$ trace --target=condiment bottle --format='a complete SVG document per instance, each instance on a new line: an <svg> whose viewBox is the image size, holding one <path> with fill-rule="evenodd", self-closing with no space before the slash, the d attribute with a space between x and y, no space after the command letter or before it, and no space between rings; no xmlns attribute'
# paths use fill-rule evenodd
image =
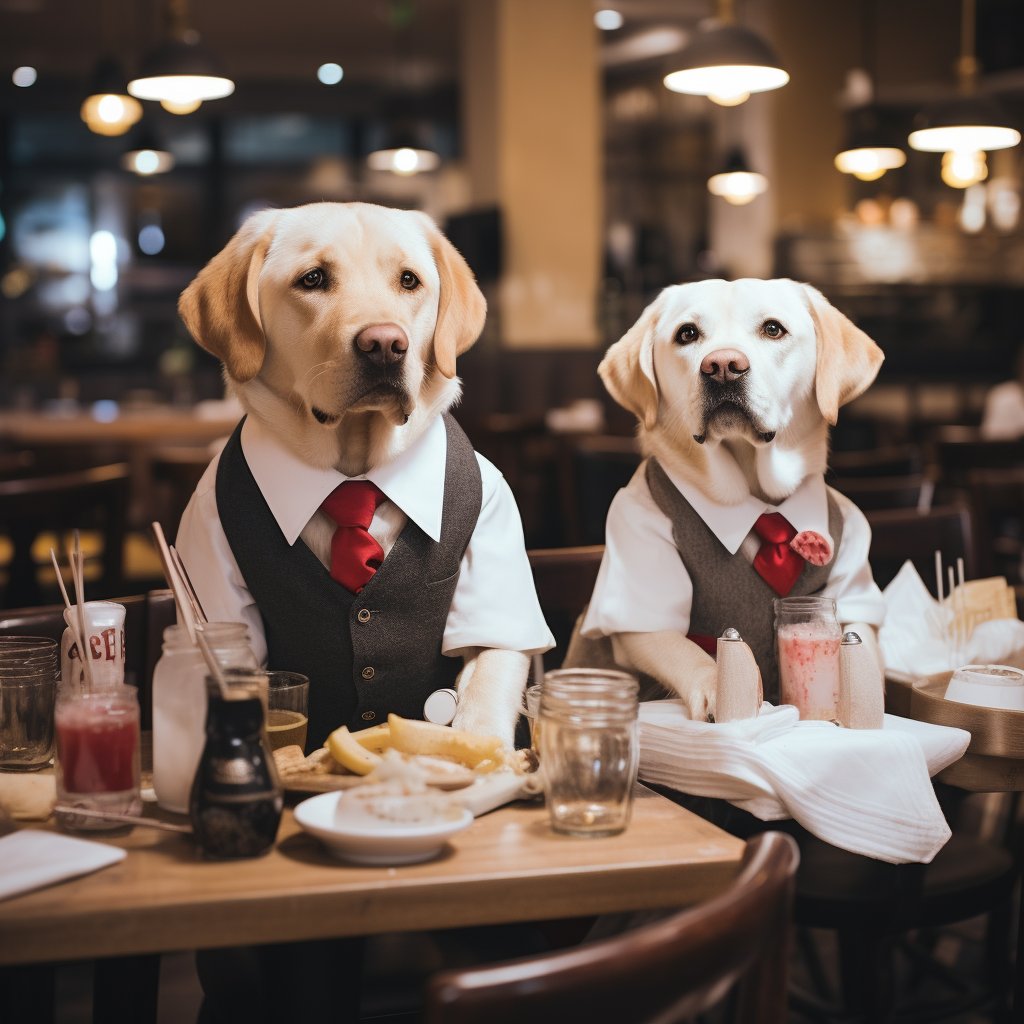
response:
<svg viewBox="0 0 1024 1024"><path fill-rule="evenodd" d="M164 630L162 653L154 671L152 692L153 762L153 783L158 803L162 808L177 813L188 814L191 787L205 739L205 725L207 712L206 667L201 651L192 644L184 626L171 626ZM215 622L200 626L219 664L227 668L259 669L250 645L247 626L243 623Z"/></svg>
<svg viewBox="0 0 1024 1024"><path fill-rule="evenodd" d="M726 722L756 717L762 701L762 687L760 674L752 652L735 628L729 626L717 641L717 677L715 722Z"/></svg>
<svg viewBox="0 0 1024 1024"><path fill-rule="evenodd" d="M267 677L262 671L226 670L229 692L226 700L213 678L206 677L208 704L205 743L191 792L190 816L195 836L205 856L215 859L233 859L258 856L269 850L275 841L283 806L283 794L272 756L265 742L263 694L267 691Z"/></svg>
<svg viewBox="0 0 1024 1024"><path fill-rule="evenodd" d="M879 729L883 727L884 717L884 683L878 662L873 651L856 632L850 631L844 633L840 647L840 696L838 708L838 720L840 725L852 729Z"/></svg>

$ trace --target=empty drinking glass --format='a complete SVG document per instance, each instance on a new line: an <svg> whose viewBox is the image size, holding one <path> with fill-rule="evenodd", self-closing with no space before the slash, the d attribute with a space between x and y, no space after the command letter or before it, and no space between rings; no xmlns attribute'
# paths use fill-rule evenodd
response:
<svg viewBox="0 0 1024 1024"><path fill-rule="evenodd" d="M48 765L52 759L54 742L54 707L57 680L58 648L55 640L41 637L21 636L0 637L0 769L15 771L34 771Z"/></svg>

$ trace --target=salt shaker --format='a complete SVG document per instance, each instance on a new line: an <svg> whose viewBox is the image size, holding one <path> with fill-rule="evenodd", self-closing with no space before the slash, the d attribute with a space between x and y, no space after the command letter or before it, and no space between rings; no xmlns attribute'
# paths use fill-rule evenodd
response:
<svg viewBox="0 0 1024 1024"><path fill-rule="evenodd" d="M717 641L717 680L715 721L726 722L756 717L762 700L762 688L760 674L752 652L735 628L729 626Z"/></svg>
<svg viewBox="0 0 1024 1024"><path fill-rule="evenodd" d="M838 721L841 726L853 729L879 729L883 727L884 707L884 685L877 660L870 646L864 643L857 632L849 631L844 633L840 647L840 692L838 706Z"/></svg>

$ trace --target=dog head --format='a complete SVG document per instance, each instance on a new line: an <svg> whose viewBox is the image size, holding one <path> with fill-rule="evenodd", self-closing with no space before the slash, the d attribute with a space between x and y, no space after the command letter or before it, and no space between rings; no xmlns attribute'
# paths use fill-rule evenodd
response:
<svg viewBox="0 0 1024 1024"><path fill-rule="evenodd" d="M228 377L242 397L260 405L268 392L290 408L293 431L331 431L350 413L378 413L395 426L403 425L421 402L436 405L437 392L457 398L456 357L473 345L483 327L487 304L464 260L426 215L365 204L320 203L287 210L269 210L253 215L183 292L178 312L198 344L222 360Z"/></svg>
<svg viewBox="0 0 1024 1024"><path fill-rule="evenodd" d="M818 418L834 425L839 407L863 392L871 384L884 358L879 347L812 287L787 280L743 280L733 281L711 280L666 288L620 341L610 348L598 370L612 397L636 415L647 431L663 425L700 443L741 437L755 446L770 445L778 435L806 421L809 404Z"/></svg>

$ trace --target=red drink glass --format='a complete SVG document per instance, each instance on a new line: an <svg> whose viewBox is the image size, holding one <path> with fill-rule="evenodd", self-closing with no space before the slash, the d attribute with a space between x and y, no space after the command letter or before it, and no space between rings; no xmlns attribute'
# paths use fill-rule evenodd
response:
<svg viewBox="0 0 1024 1024"><path fill-rule="evenodd" d="M842 634L836 615L835 601L824 598L800 597L775 600L775 618L781 703L797 706L802 720L834 720L838 718L840 649Z"/></svg>
<svg viewBox="0 0 1024 1024"><path fill-rule="evenodd" d="M133 687L121 686L114 690L88 694L72 693L59 695L55 712L57 747L57 779L58 801L62 804L100 811L134 814L141 812L139 783L140 763L139 744L140 732L137 694ZM118 823L66 812L60 815L61 823L70 827L84 829L101 829L122 827Z"/></svg>

